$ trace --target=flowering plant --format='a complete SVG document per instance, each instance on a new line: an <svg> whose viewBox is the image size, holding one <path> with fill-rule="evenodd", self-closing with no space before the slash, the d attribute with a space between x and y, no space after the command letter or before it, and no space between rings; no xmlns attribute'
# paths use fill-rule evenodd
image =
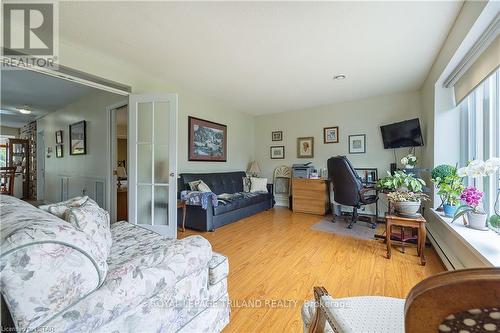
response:
<svg viewBox="0 0 500 333"><path fill-rule="evenodd" d="M456 212L453 218L453 222L461 216L468 212L479 214L484 214L481 206L481 202L484 195L483 192L474 187L466 187L463 191L460 198L465 204L459 207Z"/></svg>
<svg viewBox="0 0 500 333"><path fill-rule="evenodd" d="M474 187L467 187L462 193L460 197L460 198L466 205L471 207L477 210L477 208L480 204L483 197L484 193Z"/></svg>
<svg viewBox="0 0 500 333"><path fill-rule="evenodd" d="M409 166L413 167L417 164L418 160L417 157L412 154L409 154L407 155L401 159L401 164L405 166Z"/></svg>
<svg viewBox="0 0 500 333"><path fill-rule="evenodd" d="M460 177L464 177L468 176L474 178L479 178L492 175L500 168L500 158L493 157L486 161L478 160L474 160L469 163L466 167L458 168L457 173Z"/></svg>

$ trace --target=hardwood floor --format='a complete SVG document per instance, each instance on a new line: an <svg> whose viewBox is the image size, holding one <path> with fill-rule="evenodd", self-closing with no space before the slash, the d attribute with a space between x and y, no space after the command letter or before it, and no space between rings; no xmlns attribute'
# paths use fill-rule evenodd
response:
<svg viewBox="0 0 500 333"><path fill-rule="evenodd" d="M378 240L367 241L310 230L311 226L320 220L320 216L295 213L283 208L275 208L218 229L214 232L198 233L193 231L179 232L179 239L194 234L201 234L211 242L214 250L228 256L230 268L229 279L229 293L232 303L231 321L223 332L302 332L300 312L301 306L305 301L313 298L312 291L313 286L324 286L334 297L341 297L363 295L380 295L404 298L416 283L429 276L445 270L435 251L430 248L426 248L427 266L420 266L415 247L407 247L405 255L393 247L392 259L385 259L386 249L385 244ZM260 300L263 304L256 307L244 307L244 302ZM268 300L282 301L276 307L263 303Z"/></svg>

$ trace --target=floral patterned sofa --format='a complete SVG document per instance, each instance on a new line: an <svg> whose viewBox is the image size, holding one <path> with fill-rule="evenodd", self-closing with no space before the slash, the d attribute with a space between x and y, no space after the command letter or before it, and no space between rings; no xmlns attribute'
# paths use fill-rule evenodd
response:
<svg viewBox="0 0 500 333"><path fill-rule="evenodd" d="M18 332L48 331L53 332L220 332L229 321L230 310L227 289L228 262L225 256L212 252L210 243L201 236L192 236L181 240L169 239L127 222L120 222L109 225L109 215L91 200L84 197L76 208L67 202L49 208L50 213L10 196L1 195L0 199L1 221L1 256L0 267L2 295ZM69 212L73 212L73 219L68 217Z"/></svg>

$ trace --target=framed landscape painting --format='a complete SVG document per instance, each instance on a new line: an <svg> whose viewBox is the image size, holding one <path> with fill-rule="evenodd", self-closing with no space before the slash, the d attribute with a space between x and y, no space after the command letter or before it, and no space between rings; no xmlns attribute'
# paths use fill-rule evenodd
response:
<svg viewBox="0 0 500 333"><path fill-rule="evenodd" d="M86 154L86 122L85 120L69 125L70 139L70 155L82 155Z"/></svg>
<svg viewBox="0 0 500 333"><path fill-rule="evenodd" d="M205 120L193 117L188 117L189 134L188 151L188 157L189 161L202 161L223 162L227 162L227 126L225 125Z"/></svg>

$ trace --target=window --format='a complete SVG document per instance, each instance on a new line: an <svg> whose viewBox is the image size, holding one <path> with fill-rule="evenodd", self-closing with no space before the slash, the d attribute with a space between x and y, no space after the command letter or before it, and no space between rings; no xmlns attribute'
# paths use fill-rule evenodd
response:
<svg viewBox="0 0 500 333"><path fill-rule="evenodd" d="M459 105L461 112L461 150L460 165L465 166L470 161L475 159L486 160L492 157L500 157L500 111L499 107L500 85L500 69L497 69L494 73L487 78L474 89ZM497 173L489 177L474 179L466 179L466 185L470 186L474 185L479 189L485 193L483 204L485 210L488 214L492 214L494 210L494 206L500 184L500 176L498 171Z"/></svg>

